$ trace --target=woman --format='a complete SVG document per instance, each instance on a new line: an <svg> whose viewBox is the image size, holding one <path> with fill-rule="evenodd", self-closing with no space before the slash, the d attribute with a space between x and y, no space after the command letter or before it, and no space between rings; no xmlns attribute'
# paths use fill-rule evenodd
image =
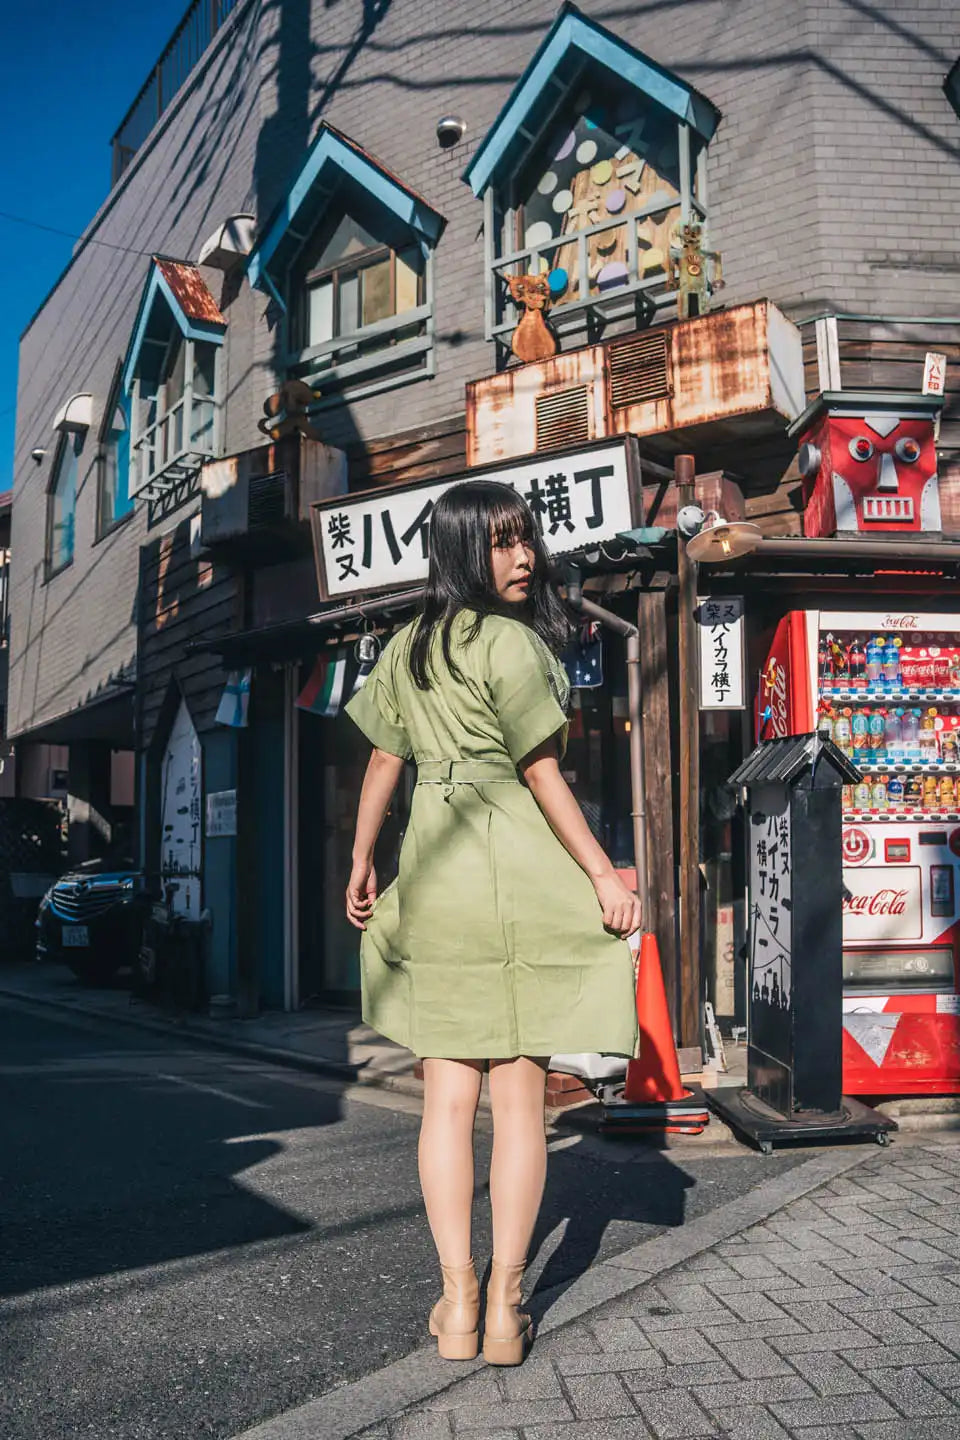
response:
<svg viewBox="0 0 960 1440"><path fill-rule="evenodd" d="M426 1211L443 1273L443 1296L430 1314L430 1329L446 1359L473 1359L478 1349L479 1294L471 1247L471 1210L474 1187L473 1127L483 1072L488 1063L494 1134L490 1179L494 1253L487 1297L483 1354L490 1364L519 1365L532 1338L530 1317L519 1312L521 1280L545 1181L544 1077L551 1053L589 1051L632 1055L636 1036L632 959L625 938L640 926L639 906L596 841L558 768L566 739L567 677L556 656L569 634L563 608L550 583L542 540L527 504L508 486L477 479L446 490L432 512L429 575L422 615L395 635L347 711L374 746L362 787L347 900L347 917L364 932L361 948L364 1017L377 1030L423 1057L425 1092L418 1161ZM378 894L373 848L406 759L417 761L418 777L396 881Z"/></svg>

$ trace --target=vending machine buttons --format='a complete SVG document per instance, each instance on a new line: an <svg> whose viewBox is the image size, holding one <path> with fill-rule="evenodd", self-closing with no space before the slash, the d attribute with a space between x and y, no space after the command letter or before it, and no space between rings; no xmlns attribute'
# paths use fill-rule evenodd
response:
<svg viewBox="0 0 960 1440"><path fill-rule="evenodd" d="M911 844L909 838L884 838L884 851L885 861L889 863L904 863L909 862L911 853Z"/></svg>

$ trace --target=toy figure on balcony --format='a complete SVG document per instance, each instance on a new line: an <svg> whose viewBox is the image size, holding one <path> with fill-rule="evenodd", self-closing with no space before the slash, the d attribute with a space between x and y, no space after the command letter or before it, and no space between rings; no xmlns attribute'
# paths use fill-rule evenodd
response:
<svg viewBox="0 0 960 1440"><path fill-rule="evenodd" d="M276 441L290 435L298 433L308 439L322 440L321 432L310 422L308 408L317 397L311 387L301 380L293 379L284 382L279 391L269 396L264 403L264 418L258 422L259 429L272 440Z"/></svg>
<svg viewBox="0 0 960 1440"><path fill-rule="evenodd" d="M550 286L546 275L529 275L507 277L507 283L512 300L523 307L523 313L511 340L511 351L524 363L549 358L556 354L559 348L556 336L548 326L545 317L551 302Z"/></svg>
<svg viewBox="0 0 960 1440"><path fill-rule="evenodd" d="M704 228L698 223L689 222L676 228L671 239L667 281L669 288L678 290L677 301L678 315L681 320L694 318L706 312L710 297L723 286L721 255L717 252L704 251L702 244Z"/></svg>

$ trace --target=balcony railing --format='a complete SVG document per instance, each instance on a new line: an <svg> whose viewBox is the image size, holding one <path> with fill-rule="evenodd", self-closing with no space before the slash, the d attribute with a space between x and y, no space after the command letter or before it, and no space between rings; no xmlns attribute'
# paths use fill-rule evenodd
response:
<svg viewBox="0 0 960 1440"><path fill-rule="evenodd" d="M188 390L135 439L132 454L130 497L141 495L151 500L194 475L205 460L215 457L218 452L217 404L215 400L193 394Z"/></svg>
<svg viewBox="0 0 960 1440"><path fill-rule="evenodd" d="M112 139L112 185L117 182L159 119L240 0L193 0Z"/></svg>

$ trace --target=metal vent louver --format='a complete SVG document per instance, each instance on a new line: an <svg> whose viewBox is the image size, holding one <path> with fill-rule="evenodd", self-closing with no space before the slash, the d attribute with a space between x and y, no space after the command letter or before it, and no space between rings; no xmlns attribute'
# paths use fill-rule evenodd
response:
<svg viewBox="0 0 960 1440"><path fill-rule="evenodd" d="M285 518L285 496L286 476L284 472L275 472L264 476L254 477L249 480L248 500L248 524L250 529L276 525L282 523Z"/></svg>
<svg viewBox="0 0 960 1440"><path fill-rule="evenodd" d="M613 408L622 408L669 396L671 392L668 367L668 350L666 333L654 331L637 335L624 342L610 345L608 352L611 404Z"/></svg>
<svg viewBox="0 0 960 1440"><path fill-rule="evenodd" d="M591 438L588 391L587 386L579 386L536 398L536 450L540 450L564 447L586 442Z"/></svg>

